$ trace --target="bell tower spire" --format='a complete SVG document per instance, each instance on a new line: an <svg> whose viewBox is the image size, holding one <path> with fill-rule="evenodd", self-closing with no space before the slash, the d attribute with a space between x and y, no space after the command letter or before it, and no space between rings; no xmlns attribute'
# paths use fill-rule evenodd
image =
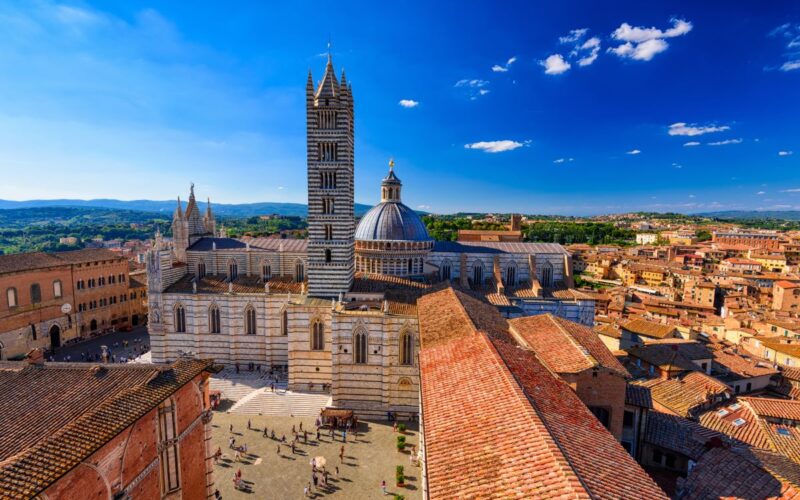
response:
<svg viewBox="0 0 800 500"><path fill-rule="evenodd" d="M308 91L309 85L313 85L310 73L307 85L307 132L308 206L308 295L320 297L336 297L340 294L348 292L354 279L354 164L353 101L348 84L337 82L329 42L328 59L323 77L318 86L312 92Z"/></svg>

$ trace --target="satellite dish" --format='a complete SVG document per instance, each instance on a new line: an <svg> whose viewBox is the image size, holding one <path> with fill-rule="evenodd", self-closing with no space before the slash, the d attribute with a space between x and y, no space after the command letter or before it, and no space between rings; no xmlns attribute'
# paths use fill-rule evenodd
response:
<svg viewBox="0 0 800 500"><path fill-rule="evenodd" d="M67 303L66 303L61 306L61 312L64 314L68 314L72 311L72 307L71 304Z"/></svg>

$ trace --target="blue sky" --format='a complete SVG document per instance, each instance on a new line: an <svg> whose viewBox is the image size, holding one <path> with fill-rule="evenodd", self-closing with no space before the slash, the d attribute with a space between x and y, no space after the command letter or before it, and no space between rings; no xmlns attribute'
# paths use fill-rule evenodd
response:
<svg viewBox="0 0 800 500"><path fill-rule="evenodd" d="M800 209L800 2L749 2L479 2L269 2L237 2L235 7L214 2L57 2L39 1L3 2L0 11L0 199L71 198L167 199L186 195L189 182L195 182L197 195L221 202L306 201L304 86L308 69L321 78L329 36L337 72L345 68L356 98L356 201L377 203L379 181L391 156L405 185L404 202L413 207L440 213L463 211L588 214L642 210L694 212L733 209Z"/></svg>

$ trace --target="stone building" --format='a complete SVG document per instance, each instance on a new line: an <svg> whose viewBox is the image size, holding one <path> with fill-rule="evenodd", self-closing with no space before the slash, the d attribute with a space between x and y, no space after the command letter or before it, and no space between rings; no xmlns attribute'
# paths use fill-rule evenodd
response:
<svg viewBox="0 0 800 500"><path fill-rule="evenodd" d="M89 498L186 499L211 498L214 490L212 452L209 447L212 413L210 409L207 378L217 369L208 360L181 359L169 366L129 364L44 363L41 351L33 350L26 362L1 362L0 367L4 383L0 398L0 487L3 498Z"/></svg>
<svg viewBox="0 0 800 500"><path fill-rule="evenodd" d="M175 213L180 235L170 249L159 236L147 257L150 337L154 362L169 362L187 354L226 363L251 363L285 370L291 390L331 391L334 406L356 410L361 415L385 415L386 410L409 414L418 412L419 381L417 359L419 323L415 300L440 282L450 282L497 305L507 317L549 313L591 324L595 302L572 292L570 255L558 244L485 242L456 243L434 242L416 213L401 202L402 184L392 166L381 184L381 201L360 220L357 229L353 212L353 96L343 74L339 83L329 59L323 78L315 88L310 76L307 88L309 239L257 238L236 239L211 235L210 227L183 222L189 215Z"/></svg>

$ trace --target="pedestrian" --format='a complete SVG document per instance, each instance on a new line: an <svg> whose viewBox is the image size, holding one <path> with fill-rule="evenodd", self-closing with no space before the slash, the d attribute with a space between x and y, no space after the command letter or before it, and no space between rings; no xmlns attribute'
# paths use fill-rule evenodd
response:
<svg viewBox="0 0 800 500"><path fill-rule="evenodd" d="M344 446L342 446L340 452L339 457L340 455L340 463L343 463L344 451Z"/></svg>
<svg viewBox="0 0 800 500"><path fill-rule="evenodd" d="M236 474L237 478L240 479L242 478L242 473L240 468L238 468Z"/></svg>
<svg viewBox="0 0 800 500"><path fill-rule="evenodd" d="M281 447L280 444L277 444L277 452L276 450L277 455L280 455L280 451Z"/></svg>
<svg viewBox="0 0 800 500"><path fill-rule="evenodd" d="M235 439L232 435L229 439L229 448L233 449L235 444Z"/></svg>
<svg viewBox="0 0 800 500"><path fill-rule="evenodd" d="M338 466L335 466L335 475L338 479L339 475L339 470Z"/></svg>
<svg viewBox="0 0 800 500"><path fill-rule="evenodd" d="M316 474L312 474L312 477L314 488L317 488L318 484L318 478Z"/></svg>
<svg viewBox="0 0 800 500"><path fill-rule="evenodd" d="M308 439L307 440L308 435L308 431L304 431L304 443L306 443L307 445Z"/></svg>
<svg viewBox="0 0 800 500"><path fill-rule="evenodd" d="M343 442L346 443L347 436L347 432L346 428L343 432Z"/></svg>
<svg viewBox="0 0 800 500"><path fill-rule="evenodd" d="M267 438L268 436L268 430L266 426L265 425L262 436L263 438Z"/></svg>
<svg viewBox="0 0 800 500"><path fill-rule="evenodd" d="M299 430L302 431L303 431L303 425L302 420L299 425Z"/></svg>
<svg viewBox="0 0 800 500"><path fill-rule="evenodd" d="M293 454L295 454L296 447L295 442L295 440L293 440L291 444L292 455Z"/></svg>
<svg viewBox="0 0 800 500"><path fill-rule="evenodd" d="M292 434L295 435L296 433L296 427L293 423L292 430Z"/></svg>
<svg viewBox="0 0 800 500"><path fill-rule="evenodd" d="M304 498L308 498L309 494L309 489L307 485L305 488L304 486Z"/></svg>
<svg viewBox="0 0 800 500"><path fill-rule="evenodd" d="M250 430L251 430L251 421L252 420L248 419L247 424L247 429Z"/></svg>
<svg viewBox="0 0 800 500"><path fill-rule="evenodd" d="M316 438L318 442L320 439L320 432L318 427L317 429L316 434Z"/></svg>
<svg viewBox="0 0 800 500"><path fill-rule="evenodd" d="M218 489L215 489L214 496L215 500L221 500L222 498L222 497Z"/></svg>
<svg viewBox="0 0 800 500"><path fill-rule="evenodd" d="M241 460L240 461L241 456L240 455L240 451L237 449L235 452L234 461L236 462L240 462Z"/></svg>
<svg viewBox="0 0 800 500"><path fill-rule="evenodd" d="M276 434L275 436L274 428L271 432L271 439L275 440L276 438Z"/></svg>
<svg viewBox="0 0 800 500"><path fill-rule="evenodd" d="M287 442L286 441L286 438L285 433L283 436L282 434L281 441L283 443Z"/></svg>
<svg viewBox="0 0 800 500"><path fill-rule="evenodd" d="M233 426L234 425L230 424L229 429L230 433L233 433Z"/></svg>
<svg viewBox="0 0 800 500"><path fill-rule="evenodd" d="M271 385L271 392L273 392L274 394L275 390L275 385L273 382Z"/></svg>
<svg viewBox="0 0 800 500"><path fill-rule="evenodd" d="M386 482L387 481L383 480L381 482L381 487L384 497L387 493L386 488Z"/></svg>

